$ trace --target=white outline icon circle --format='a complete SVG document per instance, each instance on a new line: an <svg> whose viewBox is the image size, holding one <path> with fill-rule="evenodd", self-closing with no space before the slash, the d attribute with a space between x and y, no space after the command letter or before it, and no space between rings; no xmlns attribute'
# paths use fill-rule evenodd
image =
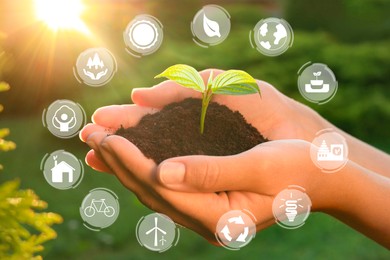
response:
<svg viewBox="0 0 390 260"><path fill-rule="evenodd" d="M276 223L280 226L287 229L295 229L303 226L310 214L312 204L310 198L306 193L304 188L296 185L291 185L287 187L289 188L283 190L276 195L273 201L272 208L273 213Z"/></svg>
<svg viewBox="0 0 390 260"><path fill-rule="evenodd" d="M129 38L132 44L136 47L143 50L149 49L155 45L157 41L159 35L157 29L157 27L151 22L147 20L142 20L135 22L130 28L129 34Z"/></svg>
<svg viewBox="0 0 390 260"><path fill-rule="evenodd" d="M84 171L83 162L69 152L62 150L58 150L46 155L43 158L41 162L41 169L43 172L44 177L48 184L57 189L64 190L75 188L80 184L83 178Z"/></svg>
<svg viewBox="0 0 390 260"><path fill-rule="evenodd" d="M228 36L230 32L231 26L231 17L227 10L220 6L211 4L203 6L195 15L190 25L193 37L193 41L200 46L205 48L219 44L223 42Z"/></svg>
<svg viewBox="0 0 390 260"><path fill-rule="evenodd" d="M137 224L136 229L136 236L138 241L140 245L152 251L155 251L161 253L168 250L173 246L177 245L180 235L180 231L175 222L167 216L163 214L159 213L153 213L146 216L141 217Z"/></svg>
<svg viewBox="0 0 390 260"><path fill-rule="evenodd" d="M71 138L77 135L80 130L86 123L86 115L84 110L81 105L72 101L68 100L58 100L50 104L48 108L43 110L42 117L42 121L44 126L55 136L66 139Z"/></svg>
<svg viewBox="0 0 390 260"><path fill-rule="evenodd" d="M333 173L338 171L344 167L348 161L348 146L345 138L340 134L336 132L333 129L329 128L328 129L324 129L316 133L316 135L311 144L310 151L310 156L312 161L322 172L327 173Z"/></svg>
<svg viewBox="0 0 390 260"><path fill-rule="evenodd" d="M99 231L104 228L111 226L116 220L119 215L120 209L119 200L117 195L112 191L108 189L104 188L95 188L88 193L84 198L80 207L79 211L84 223L83 222L84 226L91 230L95 231Z"/></svg>
<svg viewBox="0 0 390 260"><path fill-rule="evenodd" d="M136 57L140 57L151 54L158 50L162 43L163 39L163 27L160 21L156 17L146 14L136 16L132 21L130 21L123 33L123 37L126 47L126 51L132 55Z"/></svg>
<svg viewBox="0 0 390 260"><path fill-rule="evenodd" d="M317 63L307 62L298 70L298 82L297 82L299 91L303 98L310 102L319 104L320 105L324 104L328 102L336 95L338 88L338 83L336 78L332 70L325 64L321 63Z"/></svg>
<svg viewBox="0 0 390 260"><path fill-rule="evenodd" d="M277 56L282 54L286 51L292 46L294 39L294 34L292 29L289 23L283 19L271 17L264 19L260 20L250 32L249 36L252 47L259 51L261 53L267 56Z"/></svg>
<svg viewBox="0 0 390 260"><path fill-rule="evenodd" d="M100 87L106 85L114 76L117 70L117 63L114 56L108 49L104 48L91 48L82 52L78 57L75 65L73 68L74 74L77 80L81 83L87 85L91 87Z"/></svg>
<svg viewBox="0 0 390 260"><path fill-rule="evenodd" d="M250 243L256 234L256 225L255 223L256 219L250 211L246 210L231 210L221 216L217 224L216 229L215 236L220 245L230 250L238 250L243 247Z"/></svg>

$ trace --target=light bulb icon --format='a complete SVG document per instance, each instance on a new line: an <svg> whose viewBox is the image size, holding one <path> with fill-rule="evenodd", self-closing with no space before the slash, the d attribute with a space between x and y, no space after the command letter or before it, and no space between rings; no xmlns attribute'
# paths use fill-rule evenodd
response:
<svg viewBox="0 0 390 260"><path fill-rule="evenodd" d="M288 229L297 228L303 225L310 213L311 203L310 199L303 188L294 185L282 191L275 197L272 208L273 212L275 218L277 223L281 226Z"/></svg>
<svg viewBox="0 0 390 260"><path fill-rule="evenodd" d="M289 222L294 222L295 219L298 213L297 210L298 207L303 208L303 206L299 204L299 201L303 200L301 199L303 198L293 199L293 194L294 193L290 192L290 199L287 200L283 198L280 200L284 201L284 205L283 203L280 207L281 208L285 207L285 214Z"/></svg>
<svg viewBox="0 0 390 260"><path fill-rule="evenodd" d="M296 210L298 206L297 204L298 200L287 200L285 203L286 206L285 211L287 213L285 213L287 217L289 222L293 222L294 221L296 216L297 216L297 210ZM301 204L300 206L302 207Z"/></svg>

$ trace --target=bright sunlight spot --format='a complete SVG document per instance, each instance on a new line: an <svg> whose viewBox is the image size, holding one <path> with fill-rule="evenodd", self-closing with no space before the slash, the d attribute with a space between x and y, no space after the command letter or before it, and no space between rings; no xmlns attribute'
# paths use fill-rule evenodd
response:
<svg viewBox="0 0 390 260"><path fill-rule="evenodd" d="M84 9L84 5L82 4L81 0L35 0L35 7L36 15L38 19L44 22L52 29L56 31L60 29L68 29L77 30L84 33L88 34L89 32L87 27L80 17Z"/></svg>

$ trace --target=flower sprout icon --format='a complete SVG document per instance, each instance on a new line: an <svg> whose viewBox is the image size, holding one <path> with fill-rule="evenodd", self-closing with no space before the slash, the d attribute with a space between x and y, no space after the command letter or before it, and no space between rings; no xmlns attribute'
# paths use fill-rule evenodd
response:
<svg viewBox="0 0 390 260"><path fill-rule="evenodd" d="M319 80L318 77L322 75L321 71L316 71L318 72L313 72L313 76L317 79L313 80L310 80L310 83L305 84L305 91L308 93L328 93L330 89L330 88L329 84L324 84L324 82L323 80Z"/></svg>
<svg viewBox="0 0 390 260"><path fill-rule="evenodd" d="M88 71L84 68L83 70L84 74L90 78L92 80L99 80L104 76L107 74L108 70L109 69L105 68L104 62L100 59L99 54L96 52L93 57L94 58L89 57L87 62L86 67L88 67ZM95 73L91 72L93 71L97 72Z"/></svg>
<svg viewBox="0 0 390 260"><path fill-rule="evenodd" d="M68 132L74 127L75 127L77 122L76 115L75 111L72 109L67 105L62 105L61 107L56 110L52 119L52 125L56 128L60 130L60 132Z"/></svg>

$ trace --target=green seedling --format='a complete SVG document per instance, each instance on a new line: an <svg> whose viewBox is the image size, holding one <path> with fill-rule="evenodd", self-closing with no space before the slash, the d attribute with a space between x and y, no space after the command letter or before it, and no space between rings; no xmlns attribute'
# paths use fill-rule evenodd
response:
<svg viewBox="0 0 390 260"><path fill-rule="evenodd" d="M158 78L164 77L174 81L184 87L193 89L202 93L202 106L200 122L200 133L203 135L205 118L209 103L213 94L234 95L243 95L257 93L261 96L261 93L256 81L252 76L245 72L240 70L229 70L217 75L213 80L213 72L212 70L208 79L207 86L205 86L203 79L196 69L190 66L181 64L177 64L170 67L160 74L154 77Z"/></svg>

